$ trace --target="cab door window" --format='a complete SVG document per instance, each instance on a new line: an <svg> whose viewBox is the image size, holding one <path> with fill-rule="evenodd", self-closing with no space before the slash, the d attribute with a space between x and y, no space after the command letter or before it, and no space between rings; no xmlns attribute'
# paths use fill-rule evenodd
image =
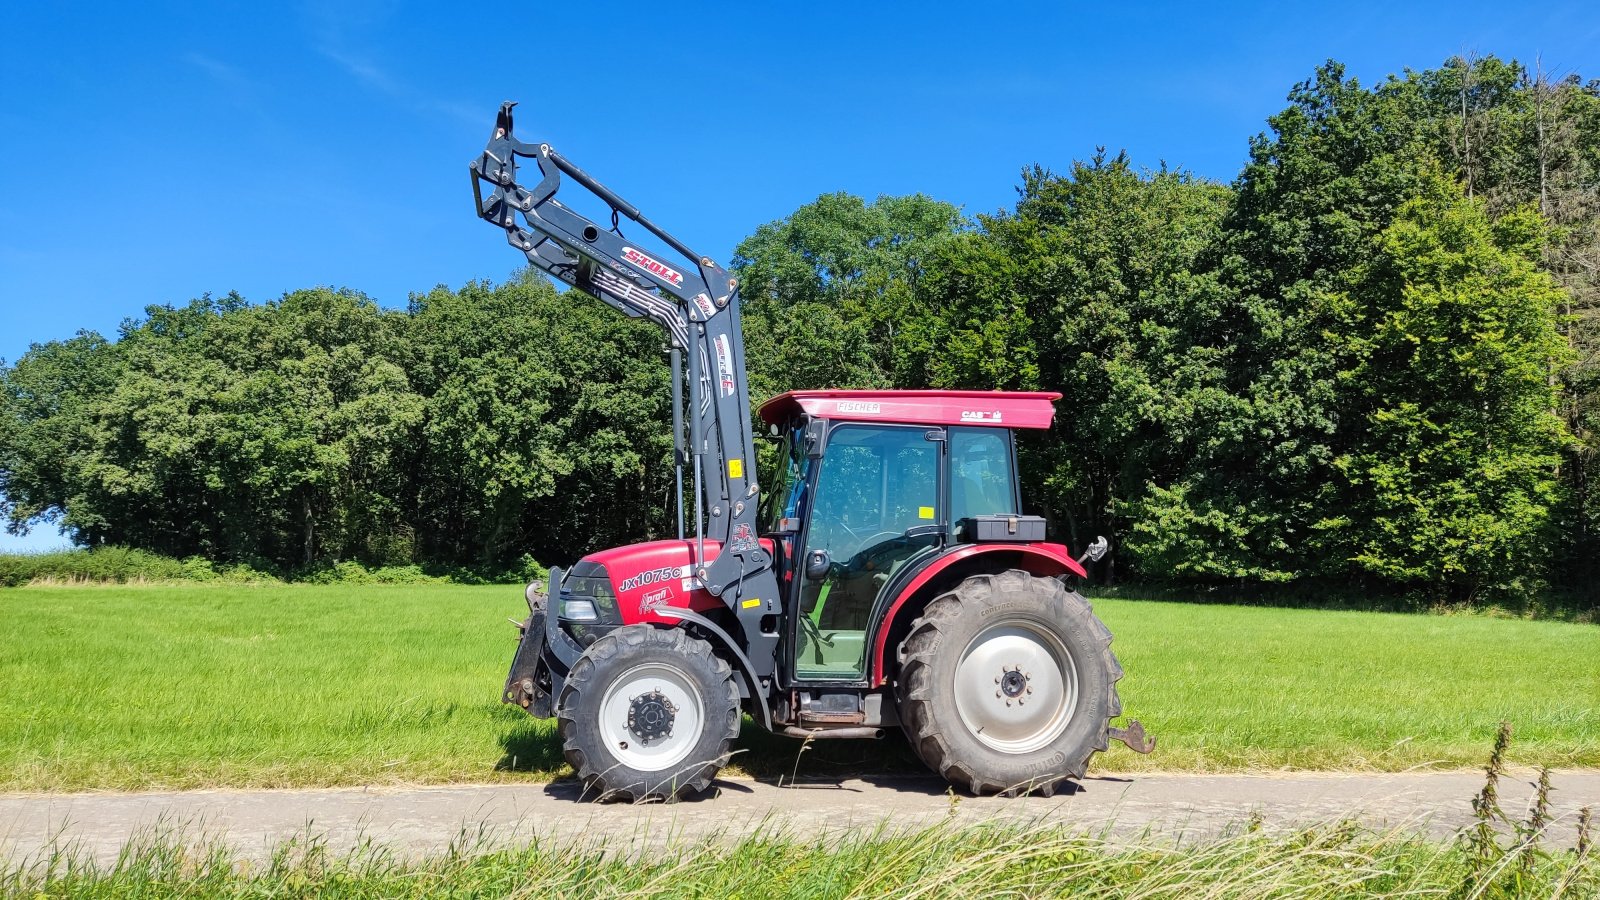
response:
<svg viewBox="0 0 1600 900"><path fill-rule="evenodd" d="M795 667L797 677L824 680L859 680L865 673L865 638L873 605L891 577L909 558L939 539L934 529L918 528L938 523L939 447L922 428L848 424L831 431L817 477L804 553L800 556L800 610L796 618ZM826 573L817 578L803 571L816 550L825 552L829 563Z"/></svg>

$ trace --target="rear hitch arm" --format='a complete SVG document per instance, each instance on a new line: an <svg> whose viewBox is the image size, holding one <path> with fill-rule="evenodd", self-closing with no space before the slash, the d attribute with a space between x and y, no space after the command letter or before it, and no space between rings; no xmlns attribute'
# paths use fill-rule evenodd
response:
<svg viewBox="0 0 1600 900"><path fill-rule="evenodd" d="M1127 728L1112 727L1108 729L1109 737L1114 740L1120 741L1133 751L1142 754L1149 754L1156 748L1156 738L1147 736L1141 721L1131 719Z"/></svg>

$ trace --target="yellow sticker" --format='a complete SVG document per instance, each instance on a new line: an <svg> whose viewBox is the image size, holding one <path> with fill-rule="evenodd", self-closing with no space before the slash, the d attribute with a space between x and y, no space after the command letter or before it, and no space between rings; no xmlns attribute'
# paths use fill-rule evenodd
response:
<svg viewBox="0 0 1600 900"><path fill-rule="evenodd" d="M754 598L746 600L742 602L742 608L754 608L760 606L762 602L760 599Z"/></svg>
<svg viewBox="0 0 1600 900"><path fill-rule="evenodd" d="M742 478L743 474L743 464L741 459L730 459L728 463L729 474L730 478Z"/></svg>
<svg viewBox="0 0 1600 900"><path fill-rule="evenodd" d="M933 507L929 506L921 506L919 509L919 518L930 520L934 518L935 512Z"/></svg>

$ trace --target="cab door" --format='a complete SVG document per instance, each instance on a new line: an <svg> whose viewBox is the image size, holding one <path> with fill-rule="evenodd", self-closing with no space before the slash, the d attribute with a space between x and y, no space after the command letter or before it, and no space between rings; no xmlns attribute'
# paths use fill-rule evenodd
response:
<svg viewBox="0 0 1600 900"><path fill-rule="evenodd" d="M844 423L831 428L814 482L814 491L795 572L798 598L791 624L793 676L800 681L856 683L865 679L866 643L872 611L891 577L915 556L943 543L941 474L943 431L926 427Z"/></svg>

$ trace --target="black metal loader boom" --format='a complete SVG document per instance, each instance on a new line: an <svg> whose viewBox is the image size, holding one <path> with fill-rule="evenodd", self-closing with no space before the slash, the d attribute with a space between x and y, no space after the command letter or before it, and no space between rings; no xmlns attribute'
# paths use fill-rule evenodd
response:
<svg viewBox="0 0 1600 900"><path fill-rule="evenodd" d="M507 240L538 268L632 317L647 318L668 333L673 351L673 380L688 383L688 449L695 479L696 577L738 617L744 650L762 684L751 688L765 692L774 672L778 635L763 633L760 623L780 594L771 556L758 543L756 519L759 500L737 280L708 257L696 253L545 143L526 143L514 137L512 101L503 104L487 147L469 166L479 216L505 231ZM555 199L565 176L587 190L612 209L611 226L604 228ZM664 260L624 239L618 227L622 216L638 224L683 258ZM518 158L533 160L541 177L530 188L518 181ZM721 544L720 552L707 564L703 545L708 538ZM687 372L678 364L678 349L687 351ZM681 530L683 502L680 476L678 505ZM674 442L681 447L684 436L678 428Z"/></svg>

